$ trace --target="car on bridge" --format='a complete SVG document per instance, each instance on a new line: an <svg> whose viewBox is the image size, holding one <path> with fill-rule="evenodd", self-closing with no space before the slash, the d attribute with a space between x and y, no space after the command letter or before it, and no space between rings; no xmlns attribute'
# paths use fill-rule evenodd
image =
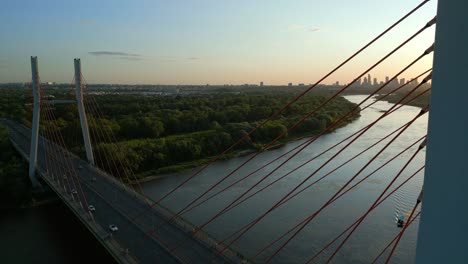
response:
<svg viewBox="0 0 468 264"><path fill-rule="evenodd" d="M71 189L71 193L74 195L77 195L77 193L76 189Z"/></svg>
<svg viewBox="0 0 468 264"><path fill-rule="evenodd" d="M91 205L88 206L88 210L91 212L94 212L95 210L95 209L94 205L89 204Z"/></svg>
<svg viewBox="0 0 468 264"><path fill-rule="evenodd" d="M112 232L117 232L118 231L118 227L116 225L112 224L110 225L109 226L109 230Z"/></svg>

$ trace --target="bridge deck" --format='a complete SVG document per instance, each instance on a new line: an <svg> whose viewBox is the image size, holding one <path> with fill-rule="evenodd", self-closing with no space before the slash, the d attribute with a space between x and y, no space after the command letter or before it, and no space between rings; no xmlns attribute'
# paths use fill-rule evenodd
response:
<svg viewBox="0 0 468 264"><path fill-rule="evenodd" d="M70 208L119 262L126 263L152 263L156 262L169 263L244 263L245 261L241 255L231 250L226 250L222 256L216 256L215 251L223 247L205 233L200 232L194 237L189 234L195 227L183 219L178 218L170 224L160 225L173 215L169 210L158 205L151 208L148 201L145 197L119 182L114 178L89 165L64 149L42 138L39 140L38 161L38 167L43 179ZM30 129L9 120L2 120L11 130L11 140L22 155L28 160L30 147ZM78 187L76 195L71 194L72 182L67 182L60 167L67 168L66 159L57 157L69 156L70 165L75 171L77 176L76 182L79 180L88 204L92 204L97 210L91 215L76 201L78 197L85 201ZM114 224L120 229L111 236L108 228L109 224ZM151 237L146 234L162 225L155 237ZM177 245L179 245L178 251L170 252ZM53 162L54 166L45 166ZM50 154L57 153L56 158Z"/></svg>

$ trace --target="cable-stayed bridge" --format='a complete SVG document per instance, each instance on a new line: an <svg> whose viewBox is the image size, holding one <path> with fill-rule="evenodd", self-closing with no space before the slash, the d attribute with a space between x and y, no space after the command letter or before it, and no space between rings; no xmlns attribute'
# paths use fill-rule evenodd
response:
<svg viewBox="0 0 468 264"><path fill-rule="evenodd" d="M79 59L75 60L75 91L82 131L87 161L83 161L66 149L63 136L56 130L48 128L40 129L41 122L56 123L51 105L57 103L48 99L41 87L36 57L31 58L34 102L32 130L10 120L2 120L10 129L12 142L17 149L30 163L30 176L34 186L47 184L70 208L119 262L208 263L242 263L255 262L259 256L268 255L262 259L268 264L324 210L370 176L358 178L378 157L418 119L431 111L430 123L428 134L415 142L407 142L412 155L394 175L382 191L356 221L328 242L323 240L323 248L311 253L307 263L315 263L319 255L327 253L326 262L331 262L371 212L416 174L422 171L424 165L399 185L395 186L413 160L427 144L428 153L423 208L421 212L422 190L401 230L375 258L373 262L389 262L405 232L417 217L422 216L419 237L425 238L418 243L417 258L418 263L425 263L429 260L451 260L454 264L467 259L458 230L466 231L467 227L457 224L440 231L432 230L451 207L445 205L468 201L465 194L459 193L437 197L439 189L449 194L451 188L439 175L444 171L450 171L448 178L464 187L468 187L468 181L460 178L466 171L461 160L463 151L462 136L457 133L459 139L440 139L449 119L452 129L463 131L463 125L446 112L438 98L447 98L450 93L435 92L445 83L453 83L454 72L460 75L468 68L463 64L453 66L455 58L461 61L466 61L468 54L463 47L468 46L468 24L462 13L464 5L461 1L438 3L436 46L427 42L427 49L421 50L411 62L378 88L373 91L353 110L329 124L323 131L279 157L247 174L224 188L220 188L231 176L256 158L258 154L252 155L236 168L228 171L216 182L176 212L164 208L161 203L219 159L236 147L259 128L275 118L332 74L360 54L428 2L424 1L303 92L239 139L235 143L167 192L155 201L148 199L134 186L128 186L119 179L135 177L131 170L116 170L116 178L99 169L96 163L92 143L92 137L113 137L106 131L90 134L87 117L87 109L83 102L86 92ZM310 212L304 219L266 245L254 255L244 256L231 247L255 226L259 224L274 211L305 190L318 183L335 170L319 178L313 177L376 124L404 105L430 91L434 90L431 106L427 105L409 121L386 136L388 142L354 174L318 209ZM261 188L276 171L319 138L372 104L365 103L378 94L382 95L377 101L399 91L421 76L424 81L406 90L405 95L393 106L365 127L332 147L338 150L281 198L272 202L271 207L262 211L250 222L223 239L214 239L203 231L206 226L267 188L290 175L316 157L312 158L283 176ZM221 209L214 212L201 224L194 226L183 219L183 215L231 188L281 158L285 158L269 172L230 201ZM434 51L434 67L423 72L409 82L392 89L387 87L396 78ZM436 23L436 18L421 23L421 28L354 79L358 80ZM267 149L353 85L351 81L263 148ZM116 165L114 159L101 161L110 167L124 168L125 160ZM454 155L448 152L445 144L447 140L456 145ZM447 161L446 156L450 156L451 167L447 168L441 164L441 160ZM421 87L433 79L433 87L421 91ZM452 97L451 101L463 106L462 99ZM98 104L90 102L96 113L100 112ZM461 212L461 220L466 219L466 213ZM444 244L436 243L443 237Z"/></svg>

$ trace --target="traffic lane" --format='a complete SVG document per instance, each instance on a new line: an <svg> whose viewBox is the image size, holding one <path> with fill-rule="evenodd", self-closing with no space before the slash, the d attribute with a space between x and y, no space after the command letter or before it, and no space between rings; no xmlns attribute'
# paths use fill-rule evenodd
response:
<svg viewBox="0 0 468 264"><path fill-rule="evenodd" d="M136 212L146 212L153 214L150 216L144 216L140 222L144 229L150 230L154 229L155 222L159 222L155 225L159 226L166 220L153 210L148 210L148 204L140 199L121 189L104 177L96 177L96 185L101 193L107 195L107 199L116 203L118 202L120 206L124 206L128 212L139 210ZM173 225L175 224L163 224L163 226L158 234L162 237L167 238L170 238L172 247L180 244L183 240L184 242L179 252L183 249L185 254L189 253L192 259L202 259L205 261L210 261L211 257L207 258L207 256L212 256L213 251L201 244L183 230ZM83 173L78 173L78 176L88 181L92 179L94 172L87 170ZM78 168L81 160L73 159L73 167ZM69 155L61 148L56 150L61 152L65 155ZM110 189L112 193L108 193ZM218 260L223 261L223 258ZM23 140L24 144L27 143ZM185 249L187 245L189 247Z"/></svg>

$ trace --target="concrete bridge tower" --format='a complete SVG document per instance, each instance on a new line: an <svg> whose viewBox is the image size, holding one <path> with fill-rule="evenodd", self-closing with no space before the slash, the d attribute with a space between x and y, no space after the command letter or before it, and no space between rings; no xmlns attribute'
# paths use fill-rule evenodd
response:
<svg viewBox="0 0 468 264"><path fill-rule="evenodd" d="M430 108L424 189L424 193L416 256L416 263L420 264L433 263L468 263L468 248L467 244L468 226L468 110L468 93L466 75L468 71L468 2L464 0L439 0L438 5L431 99Z"/></svg>
<svg viewBox="0 0 468 264"><path fill-rule="evenodd" d="M41 91L37 57L31 57L32 84L34 100L33 105L33 114L32 127L31 142L29 164L29 175L33 188L37 188L41 186L37 178L36 170L37 168L37 158L38 150L40 110L41 100ZM94 159L86 114L83 102L83 90L80 59L74 59L75 75L76 101L78 108L79 115L83 136L86 152L87 159L90 164L94 166ZM59 103L68 103L66 100Z"/></svg>

